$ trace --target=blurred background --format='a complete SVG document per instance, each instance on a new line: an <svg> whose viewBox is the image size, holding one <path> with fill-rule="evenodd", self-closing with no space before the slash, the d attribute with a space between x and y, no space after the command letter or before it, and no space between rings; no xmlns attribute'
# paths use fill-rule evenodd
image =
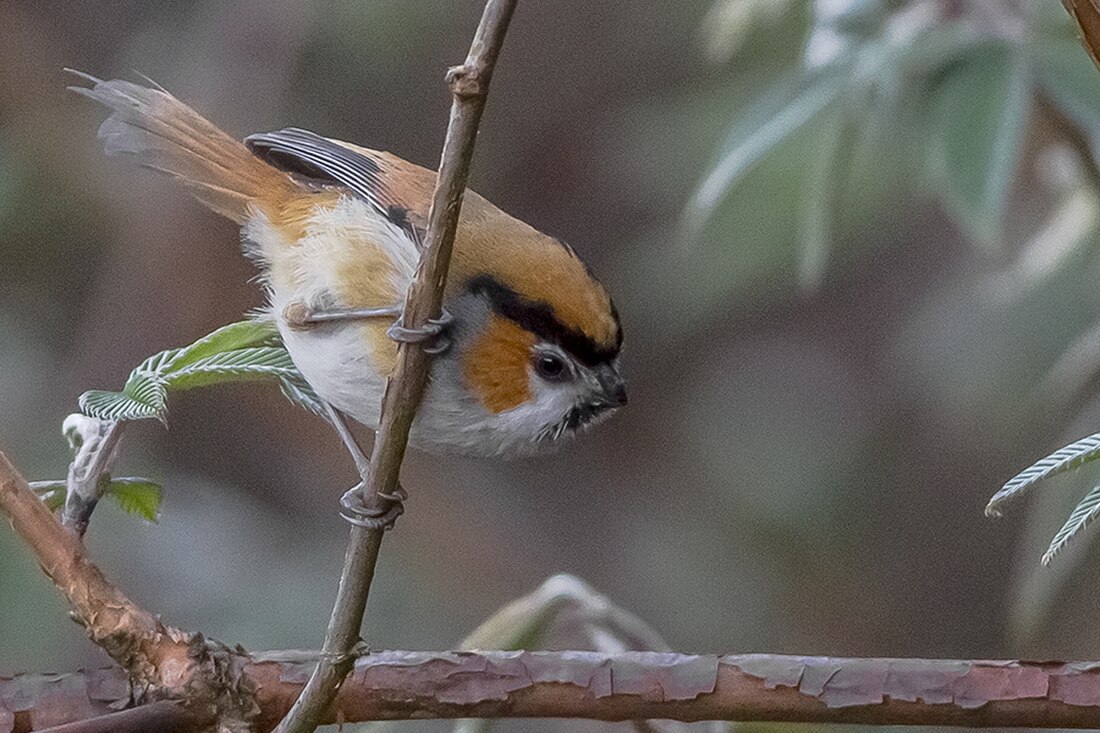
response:
<svg viewBox="0 0 1100 733"><path fill-rule="evenodd" d="M404 480L413 498L384 548L363 634L373 648L450 649L498 608L560 570L574 573L652 625L674 649L686 651L966 657L1100 658L1100 547L1088 532L1046 570L1037 561L1069 510L1100 475L1087 470L1047 483L997 522L981 514L988 497L1015 472L1071 440L1100 430L1100 174L1093 154L1100 139L1100 79L1062 6L1052 0L679 0L521 2L496 74L475 160L472 186L506 210L571 243L613 292L624 321L630 407L555 456L506 463L410 454ZM145 73L235 135L296 125L435 165L450 105L441 73L464 57L483 3L406 0L118 2L0 2L0 446L30 479L61 478L69 459L59 426L85 388L118 389L131 368L152 352L190 342L262 302L233 225L204 210L171 182L103 155L94 133L105 112L66 91L66 65L108 78ZM271 384L192 391L173 398L167 432L152 420L129 431L118 469L161 479L167 492L159 524L144 524L108 504L96 514L87 541L111 578L168 622L256 650L320 645L348 535L335 501L354 481L353 467L323 422L288 404ZM104 662L12 533L0 527L0 673L72 669Z"/></svg>

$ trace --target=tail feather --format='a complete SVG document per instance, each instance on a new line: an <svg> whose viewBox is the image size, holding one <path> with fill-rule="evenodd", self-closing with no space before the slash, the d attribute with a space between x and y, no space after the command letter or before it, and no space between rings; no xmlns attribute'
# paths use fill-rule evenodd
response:
<svg viewBox="0 0 1100 733"><path fill-rule="evenodd" d="M133 157L139 164L172 175L186 184L197 199L210 208L239 223L248 219L250 205L281 197L291 192L294 185L289 176L258 159L239 141L231 137L161 88L150 88L122 80L105 81L81 72L69 70L92 85L68 87L73 91L107 106L113 112L98 130L107 153Z"/></svg>

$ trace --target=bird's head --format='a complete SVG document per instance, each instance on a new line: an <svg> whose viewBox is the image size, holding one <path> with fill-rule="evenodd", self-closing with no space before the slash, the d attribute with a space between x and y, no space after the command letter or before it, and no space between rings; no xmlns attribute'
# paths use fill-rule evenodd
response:
<svg viewBox="0 0 1100 733"><path fill-rule="evenodd" d="M537 452L606 418L628 401L618 362L624 336L617 313L609 295L571 248L524 225L510 230L512 245L485 240L471 253L469 240L456 247L448 306L456 318L453 383L467 398L454 401L470 405L476 419L456 417L456 428L467 432L461 451L492 455L518 455ZM516 236L528 237L517 247Z"/></svg>

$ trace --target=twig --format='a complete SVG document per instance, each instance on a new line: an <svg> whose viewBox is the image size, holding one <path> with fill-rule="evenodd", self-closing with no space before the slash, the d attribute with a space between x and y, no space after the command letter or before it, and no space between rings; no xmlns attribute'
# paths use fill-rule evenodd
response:
<svg viewBox="0 0 1100 733"><path fill-rule="evenodd" d="M213 714L213 708L196 711L176 701L159 701L138 707L116 712L109 713L96 717L45 728L38 728L36 733L192 733L208 729L217 722Z"/></svg>
<svg viewBox="0 0 1100 733"><path fill-rule="evenodd" d="M612 655L590 652L393 652L376 653L360 659L322 722L462 718L578 718L609 721L660 719L686 721L714 720L1023 728L1100 728L1100 666L1096 663L805 657L774 655L688 655L669 653L635 652ZM250 722L254 731L269 731L299 693L312 663L271 654L247 659L238 668L254 690L259 710ZM18 695L29 704L14 719L14 730L27 730L35 719L73 720L70 710L50 696L58 687L56 675L0 680L0 722L6 701ZM156 714L166 728L188 711L161 706ZM104 729L90 727L70 730L93 731Z"/></svg>
<svg viewBox="0 0 1100 733"><path fill-rule="evenodd" d="M249 717L255 706L250 687L240 685L234 667L242 662L242 656L206 643L200 634L191 634L163 624L160 618L141 608L110 582L89 558L81 537L62 526L0 451L0 509L45 572L73 606L73 619L85 627L89 637L124 669L125 694L119 694L118 685L96 686L100 702L105 689L115 693L110 704L163 701L186 701L185 707L178 707L198 731L197 720L216 721L231 726ZM165 730L166 722L142 729L143 715L135 714L122 720L129 726L119 730ZM4 730L4 716L11 708L8 699L0 692L0 732ZM84 705L63 710L87 710L93 700L89 691ZM27 730L15 725L12 730ZM13 699L20 702L21 692Z"/></svg>
<svg viewBox="0 0 1100 733"><path fill-rule="evenodd" d="M517 0L488 0L465 63L448 71L447 79L454 98L431 208L423 256L406 297L402 326L417 329L440 315L445 281L477 133L495 63ZM351 531L339 588L323 645L324 655L286 719L278 726L278 733L310 733L318 726L354 661L352 651L358 642L362 620L384 531L356 526ZM393 377L386 381L380 421L371 458L371 471L365 489L368 504L384 509L397 484L410 429L427 381L431 358L421 348L401 344Z"/></svg>
<svg viewBox="0 0 1100 733"><path fill-rule="evenodd" d="M1082 44L1096 65L1100 68L1100 10L1094 0L1063 0L1063 5L1076 22L1081 35Z"/></svg>
<svg viewBox="0 0 1100 733"><path fill-rule="evenodd" d="M77 427L84 439L84 443L75 451L73 460L70 464L66 481L66 499L61 515L61 524L82 537L86 531L92 514L101 495L101 483L108 474L118 449L126 421L105 421L79 416L70 416L70 419L81 417L86 426L94 425L95 435L90 435L87 427Z"/></svg>

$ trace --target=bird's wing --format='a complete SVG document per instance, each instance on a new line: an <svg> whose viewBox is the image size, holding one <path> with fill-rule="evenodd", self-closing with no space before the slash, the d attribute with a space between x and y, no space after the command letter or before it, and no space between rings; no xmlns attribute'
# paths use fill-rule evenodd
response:
<svg viewBox="0 0 1100 733"><path fill-rule="evenodd" d="M435 177L432 172L385 153L370 150L327 138L303 129L288 128L274 132L252 134L244 142L254 154L271 165L294 175L341 185L372 205L381 214L409 234L419 248L427 221L427 210Z"/></svg>

